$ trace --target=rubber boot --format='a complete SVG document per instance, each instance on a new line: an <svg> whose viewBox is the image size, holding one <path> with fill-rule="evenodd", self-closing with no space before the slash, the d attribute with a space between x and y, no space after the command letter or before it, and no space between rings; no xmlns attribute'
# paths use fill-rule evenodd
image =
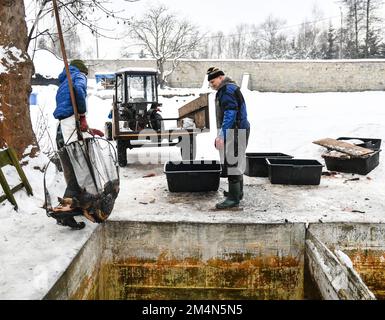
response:
<svg viewBox="0 0 385 320"><path fill-rule="evenodd" d="M216 204L216 208L219 209L227 209L237 207L239 206L240 199L241 185L240 181L236 181L238 182L229 182L229 192L227 198L222 202Z"/></svg>
<svg viewBox="0 0 385 320"><path fill-rule="evenodd" d="M242 200L243 198L243 176L240 180L240 198L238 199ZM223 193L225 197L228 197L229 193L228 191L224 191Z"/></svg>
<svg viewBox="0 0 385 320"><path fill-rule="evenodd" d="M85 227L85 223L83 222L78 222L72 217L66 217L61 220L61 223L57 223L63 226L68 226L72 229L76 230L80 230L84 228Z"/></svg>

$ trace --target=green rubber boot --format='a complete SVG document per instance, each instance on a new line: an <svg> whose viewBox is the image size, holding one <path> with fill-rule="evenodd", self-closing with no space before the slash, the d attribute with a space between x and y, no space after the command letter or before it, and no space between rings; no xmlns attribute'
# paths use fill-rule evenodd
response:
<svg viewBox="0 0 385 320"><path fill-rule="evenodd" d="M243 192L243 175L240 180L240 195L239 200L242 200L244 195ZM229 193L228 191L223 191L223 195L226 197L228 197Z"/></svg>
<svg viewBox="0 0 385 320"><path fill-rule="evenodd" d="M241 183L242 182L239 181L235 182L229 182L229 190L227 198L222 202L216 204L216 209L225 209L237 207L239 206L241 190Z"/></svg>

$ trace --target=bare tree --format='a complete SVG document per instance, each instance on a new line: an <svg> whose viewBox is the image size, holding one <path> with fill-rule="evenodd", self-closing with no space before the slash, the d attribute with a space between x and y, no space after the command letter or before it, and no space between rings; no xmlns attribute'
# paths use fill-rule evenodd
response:
<svg viewBox="0 0 385 320"><path fill-rule="evenodd" d="M16 151L19 159L27 155L34 156L38 149L35 135L33 131L30 117L28 97L31 91L31 78L33 71L33 65L26 51L27 37L27 29L25 19L25 9L23 1L8 0L0 2L0 63L0 148L7 147L13 147Z"/></svg>
<svg viewBox="0 0 385 320"><path fill-rule="evenodd" d="M124 10L115 11L108 8L112 1L104 0L58 0L58 6L63 22L63 33L65 38L70 38L70 40L65 42L71 44L76 37L76 26L83 26L89 29L92 35L115 39L117 37L108 35L114 29L106 29L96 25L101 16L112 19L117 24L121 23L126 24L130 23L131 19L123 16L122 13ZM29 31L27 43L27 48L29 48L32 41L38 38L43 37L52 41L51 45L48 45L52 51L60 51L56 48L58 41L58 36L56 32L56 26L51 24L52 26L48 28L43 28L43 30L38 30L38 23L45 17L51 18L53 14L53 7L49 4L52 0L25 0L36 4L39 9L36 16L31 22L32 24ZM141 0L123 0L127 2L136 2ZM95 19L95 14L100 17Z"/></svg>
<svg viewBox="0 0 385 320"><path fill-rule="evenodd" d="M267 58L272 59L281 58L284 54L287 49L287 36L283 33L281 31L285 24L284 20L269 15L265 21L258 26L254 26L253 37L248 52L248 56L252 58Z"/></svg>
<svg viewBox="0 0 385 320"><path fill-rule="evenodd" d="M29 109L29 103L28 99L31 91L31 78L34 71L33 63L27 53L31 39L40 35L40 33L35 34L34 30L37 23L34 23L28 35L27 24L25 18L26 14L23 0L1 0L0 3L0 75L0 148L11 146L15 149L19 158L27 155L34 156L39 148L32 127ZM103 6L103 0L61 0L58 5L65 9L68 15L72 15L75 20L82 21L87 17L81 13L87 10L99 10L107 14L112 13ZM52 14L52 7L47 5L51 1L45 0L30 0L41 6L38 15L35 19L35 22L43 16ZM136 0L125 0L128 1L138 1Z"/></svg>
<svg viewBox="0 0 385 320"><path fill-rule="evenodd" d="M129 26L129 31L131 36L139 41L140 45L156 60L158 69L160 74L160 85L163 89L167 83L167 77L174 71L178 64L179 60L183 57L187 56L198 48L201 37L197 28L189 22L184 20L179 20L172 14L168 12L168 8L164 6L158 6L148 10L142 18L134 20ZM165 70L165 64L167 60L171 60L172 64L170 70Z"/></svg>
<svg viewBox="0 0 385 320"><path fill-rule="evenodd" d="M229 35L228 46L228 58L239 59L245 58L248 51L248 46L250 42L251 34L251 26L247 24L240 24L236 26L233 34Z"/></svg>
<svg viewBox="0 0 385 320"><path fill-rule="evenodd" d="M342 0L342 3L345 7L346 15L345 22L346 20L347 40L347 47L350 48L350 52L349 57L358 58L360 54L359 51L360 34L362 29L362 25L361 24L364 18L363 4L363 0ZM354 44L354 48L352 51L352 44Z"/></svg>
<svg viewBox="0 0 385 320"><path fill-rule="evenodd" d="M81 47L81 42L76 25L71 25L70 21L62 21L62 27L65 31L63 34L65 45L67 57L68 59L72 59L82 56L80 51ZM59 58L61 58L62 54L60 46L58 34L53 32L50 36L51 41L47 41L45 37L40 37L39 42L36 49L44 49L48 50L53 53ZM43 47L40 46L43 45Z"/></svg>
<svg viewBox="0 0 385 320"><path fill-rule="evenodd" d="M260 28L261 32L261 39L264 40L265 44L266 51L272 58L278 51L278 36L280 31L279 30L285 25L285 21L281 19L277 18L275 18L271 15L261 24Z"/></svg>

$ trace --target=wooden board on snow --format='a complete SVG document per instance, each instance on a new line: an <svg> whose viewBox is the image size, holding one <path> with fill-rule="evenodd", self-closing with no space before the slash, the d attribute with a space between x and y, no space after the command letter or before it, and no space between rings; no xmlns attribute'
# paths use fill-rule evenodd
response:
<svg viewBox="0 0 385 320"><path fill-rule="evenodd" d="M329 138L325 138L325 139L318 140L313 142L315 144L320 145L329 149L335 150L349 155L356 158L363 157L374 152L374 150L369 149L357 146L353 144L334 139Z"/></svg>

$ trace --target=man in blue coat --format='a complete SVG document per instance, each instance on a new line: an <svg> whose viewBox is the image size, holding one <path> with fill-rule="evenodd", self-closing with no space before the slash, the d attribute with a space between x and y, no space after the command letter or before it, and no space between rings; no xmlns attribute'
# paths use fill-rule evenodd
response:
<svg viewBox="0 0 385 320"><path fill-rule="evenodd" d="M65 144L77 140L74 112L71 100L70 93L66 71L64 68L62 72L59 76L60 85L56 95L56 108L53 114L55 118L59 120L60 124L58 130L58 134L63 136L64 142ZM89 129L86 118L87 107L86 103L87 91L87 81L88 69L82 60L72 60L69 67L79 115L80 125L80 130L83 132L87 132L93 135L103 136L102 132L96 129Z"/></svg>
<svg viewBox="0 0 385 320"><path fill-rule="evenodd" d="M216 111L217 127L219 130L217 138L215 140L215 146L220 152L223 173L228 176L229 191L224 193L227 199L215 205L217 209L227 209L239 206L239 202L243 197L243 175L245 168L245 152L247 147L250 130L250 124L247 118L246 104L239 87L228 77L226 77L223 71L215 67L211 67L207 71L208 80L211 87L217 91L215 100L216 104Z"/></svg>
<svg viewBox="0 0 385 320"><path fill-rule="evenodd" d="M59 76L60 85L56 95L56 108L53 114L55 118L59 120L56 139L58 151L63 170L64 175L67 185L63 198L75 198L81 191L67 151L63 147L71 142L78 140L76 125L76 120L74 114L74 109L72 104L66 71L64 68L62 72ZM88 69L82 60L72 60L69 67L79 115L80 125L80 131L82 131L83 138L91 137L95 135L103 136L102 132L96 129L89 128L86 119L87 105L86 107L87 87L87 79ZM73 212L68 212L68 217L57 219L58 224L69 226L74 229L81 229L85 226L84 222L77 223L73 216Z"/></svg>

